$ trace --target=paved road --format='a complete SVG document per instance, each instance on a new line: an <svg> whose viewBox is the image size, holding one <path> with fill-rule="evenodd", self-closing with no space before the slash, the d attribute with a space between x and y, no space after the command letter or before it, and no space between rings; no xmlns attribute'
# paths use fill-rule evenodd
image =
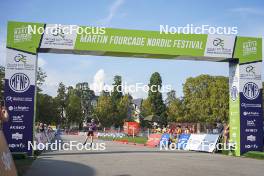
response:
<svg viewBox="0 0 264 176"><path fill-rule="evenodd" d="M56 151L43 153L33 164L31 169L27 172L26 176L106 176L171 176L175 175L184 176L239 176L255 176L253 175L263 176L264 172L264 160L259 160L233 157L216 154L211 154L196 152L174 151L167 152L145 147L127 145L110 142L106 142L106 151L79 151L75 150L71 151ZM72 140L83 142L84 137L78 136L62 136L62 139L66 142ZM95 141L99 143L104 141Z"/></svg>

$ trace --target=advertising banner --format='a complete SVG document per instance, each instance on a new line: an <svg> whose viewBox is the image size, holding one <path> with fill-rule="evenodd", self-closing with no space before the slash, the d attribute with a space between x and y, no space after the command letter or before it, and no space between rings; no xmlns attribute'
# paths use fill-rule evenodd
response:
<svg viewBox="0 0 264 176"><path fill-rule="evenodd" d="M239 156L240 154L240 107L239 82L239 64L237 63L231 63L233 62L229 63L229 115L230 135L230 141L228 141L236 146L235 155Z"/></svg>
<svg viewBox="0 0 264 176"><path fill-rule="evenodd" d="M156 31L131 30L121 29L105 28L86 26L52 24L34 23L10 22L8 24L8 38L7 47L13 48L33 53L36 53L38 49L43 52L77 53L86 53L96 55L123 56L142 57L184 59L188 57L195 57L195 59L208 60L215 61L224 60L228 58L232 58L235 41L235 36L214 35L200 34L167 34Z"/></svg>
<svg viewBox="0 0 264 176"><path fill-rule="evenodd" d="M0 171L1 171L0 175L3 176L16 176L17 174L16 168L14 163L13 160L12 156L7 145L3 132L0 130L0 162Z"/></svg>
<svg viewBox="0 0 264 176"><path fill-rule="evenodd" d="M179 137L178 141L176 145L177 149L180 149L185 150L187 145L187 143L190 137L190 134L181 134Z"/></svg>
<svg viewBox="0 0 264 176"><path fill-rule="evenodd" d="M166 133L165 133L161 136L160 145L164 145L165 146L170 145L170 134Z"/></svg>
<svg viewBox="0 0 264 176"><path fill-rule="evenodd" d="M155 147L159 145L160 141L162 135L160 134L150 134L148 140L146 144L148 146Z"/></svg>
<svg viewBox="0 0 264 176"><path fill-rule="evenodd" d="M262 98L262 87L261 72L262 62L256 62L252 63L240 65L240 110L241 114L240 119L241 149L241 153L244 153L248 151L263 151L263 133Z"/></svg>
<svg viewBox="0 0 264 176"><path fill-rule="evenodd" d="M36 55L31 54L11 49L7 49L7 55L5 75L5 99L6 105L9 115L9 122L4 123L3 130L11 152L25 152L32 156L32 150L28 150L28 141L33 141L33 131L34 109L35 86L36 62Z"/></svg>
<svg viewBox="0 0 264 176"><path fill-rule="evenodd" d="M188 150L197 151L209 152L213 152L215 150L216 146L219 136L219 134L191 134L186 146L187 151Z"/></svg>

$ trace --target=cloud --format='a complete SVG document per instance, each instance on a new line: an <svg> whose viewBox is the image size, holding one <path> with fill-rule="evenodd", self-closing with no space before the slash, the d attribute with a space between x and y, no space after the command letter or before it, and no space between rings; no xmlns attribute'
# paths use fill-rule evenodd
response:
<svg viewBox="0 0 264 176"><path fill-rule="evenodd" d="M238 8L234 8L229 10L229 11L241 14L248 15L264 15L264 11L260 9L247 7L242 7Z"/></svg>
<svg viewBox="0 0 264 176"><path fill-rule="evenodd" d="M94 76L93 81L93 82L90 87L91 89L95 91L95 93L100 93L104 88L105 83L105 79L106 75L105 74L104 69L99 69Z"/></svg>
<svg viewBox="0 0 264 176"><path fill-rule="evenodd" d="M101 20L101 23L104 25L109 24L112 20L113 18L116 14L118 10L124 2L124 0L115 0L114 2L110 7L109 13L108 16Z"/></svg>

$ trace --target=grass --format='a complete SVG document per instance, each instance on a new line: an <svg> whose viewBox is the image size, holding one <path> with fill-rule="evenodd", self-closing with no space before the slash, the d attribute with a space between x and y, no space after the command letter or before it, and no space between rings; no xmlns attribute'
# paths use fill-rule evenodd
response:
<svg viewBox="0 0 264 176"><path fill-rule="evenodd" d="M99 137L99 139L106 140L110 141L108 140L120 141L124 141L140 144L145 144L147 142L147 138L145 137L133 137L135 138L128 136L126 137L119 138L107 137Z"/></svg>
<svg viewBox="0 0 264 176"><path fill-rule="evenodd" d="M252 152L248 152L243 155L245 157L251 158L264 160L264 152L250 151Z"/></svg>

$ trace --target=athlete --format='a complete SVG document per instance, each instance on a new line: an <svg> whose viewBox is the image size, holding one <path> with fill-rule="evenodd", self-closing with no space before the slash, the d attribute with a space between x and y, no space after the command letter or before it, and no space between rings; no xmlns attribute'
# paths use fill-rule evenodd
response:
<svg viewBox="0 0 264 176"><path fill-rule="evenodd" d="M97 126L94 119L91 119L91 123L88 124L88 131L87 136L83 145L85 145L89 137L90 137L90 143L91 141L90 146L92 146L93 142L94 132L96 131L97 127Z"/></svg>

